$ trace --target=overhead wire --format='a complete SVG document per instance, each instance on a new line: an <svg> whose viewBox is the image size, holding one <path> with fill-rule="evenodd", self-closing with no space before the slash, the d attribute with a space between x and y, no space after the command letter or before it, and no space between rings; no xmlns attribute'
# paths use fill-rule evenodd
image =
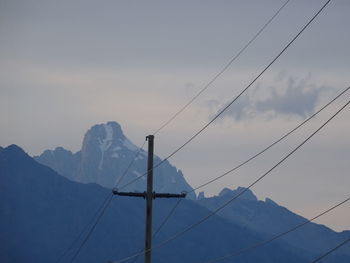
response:
<svg viewBox="0 0 350 263"><path fill-rule="evenodd" d="M206 84L204 86L198 93L179 110L168 120L156 130L153 134L154 136L158 133L168 125L191 104L205 91L231 66L234 61L239 58L241 54L243 54L246 49L252 44L267 27L290 1L291 0L286 0L283 4L273 15L257 32L243 47L239 50L217 74L215 74L213 78Z"/></svg>
<svg viewBox="0 0 350 263"><path fill-rule="evenodd" d="M216 209L212 211L206 216L201 219L195 223L187 227L183 230L175 234L169 238L162 242L154 246L147 251L142 252L142 254L155 249L159 248L181 236L204 222L216 214L221 210L238 198L269 174L299 149L315 135L320 131L330 122L342 111L350 104L350 100L346 103L342 107L317 129L290 152L284 157L279 161L271 168L258 178L252 183L236 195L229 199L228 201L221 205ZM139 255L139 253L133 255L117 261L114 263L119 263L124 262L135 257Z"/></svg>
<svg viewBox="0 0 350 263"><path fill-rule="evenodd" d="M276 61L294 42L305 30L315 19L324 9L332 0L327 0L322 6L312 17L292 39L288 43L263 69L252 81L221 110L206 124L179 147L152 168L150 169L154 170L181 150L192 141L199 135L207 128L220 116L240 97L268 70ZM137 177L121 187L122 189L138 180L146 175L148 171L143 174Z"/></svg>
<svg viewBox="0 0 350 263"><path fill-rule="evenodd" d="M188 227L184 230L176 234L159 245L156 247L162 246L167 243L184 234L202 223L207 220L214 215L238 198L251 188L265 177L281 164L288 158L293 154L300 148L317 133L324 127L336 116L344 109L350 104L349 100L345 105L340 108L337 112L315 131L309 136L300 144L271 168L252 183L247 187L245 188L239 193L233 197L206 216L197 222Z"/></svg>
<svg viewBox="0 0 350 263"><path fill-rule="evenodd" d="M155 232L152 234L152 238L153 238L160 232L163 227L171 217L183 199L181 198L177 200L177 201L168 214L157 228ZM139 254L135 257L131 263L135 263L137 259L141 256L144 249L140 249L139 252Z"/></svg>
<svg viewBox="0 0 350 263"><path fill-rule="evenodd" d="M307 27L318 15L325 7L329 4L330 0L328 0L322 7L302 29L275 58L270 64L266 67L265 68L246 88L246 89L241 92L232 102L231 100L231 105L238 97L242 95L244 91L250 87L273 63L297 38ZM237 169L241 166L250 161L258 156L286 137L295 130L297 129L306 122L305 120L299 127L298 127L271 145L266 149L262 151L255 156L254 156L249 160L238 167L233 169L227 173L213 180L212 181L202 185L201 185L192 191L194 191L224 176L235 169ZM185 144L162 161L152 168L153 169L157 167L169 158L186 145L186 142ZM210 122L199 131L200 132L203 130L230 106L230 104L229 104ZM158 233L162 227L169 219L170 217L169 214L161 224L159 229L158 227ZM145 175L147 174L145 173L122 187L123 188L129 185ZM182 201L178 201L170 213L172 214L180 203ZM318 112L311 117L308 119L310 119L320 112L319 110ZM187 143L188 143L195 137L191 137L191 138ZM349 89L346 89L345 91L340 94L342 94ZM200 134L198 133L193 136ZM328 105L324 107L324 108L328 106L329 104Z"/></svg>
<svg viewBox="0 0 350 263"><path fill-rule="evenodd" d="M206 90L225 72L240 55L244 53L244 52L266 28L275 18L290 1L291 0L287 0L261 28L258 31L239 51L236 55L232 57L226 65L206 84L204 86L195 96L178 111L167 121L156 130L153 134L154 136L158 133L176 118L180 114L191 104ZM174 212L180 203L181 198L175 205L165 219L160 225L153 235L154 237L160 231ZM138 259L136 258L132 261L134 262ZM126 185L122 187L123 189Z"/></svg>
<svg viewBox="0 0 350 263"><path fill-rule="evenodd" d="M317 111L298 125L289 131L281 137L262 150L257 153L233 168L214 178L196 187L192 190L187 193L193 192L218 180L238 169L256 158L277 144L283 140L301 127L312 119L322 111L328 107L329 106L346 92L350 89L350 87L348 87Z"/></svg>
<svg viewBox="0 0 350 263"><path fill-rule="evenodd" d="M350 238L347 239L339 244L335 247L325 253L317 258L310 263L315 263L319 261L325 257L332 253L336 250L348 243L350 240Z"/></svg>
<svg viewBox="0 0 350 263"><path fill-rule="evenodd" d="M91 220L90 220L80 232L78 236L72 241L68 248L64 250L64 251L58 258L55 262L58 263L68 254L68 252L72 250L76 243L80 240L82 236L87 230L91 224L93 224L89 231L88 232L82 243L79 247L77 251L73 256L71 262L73 262L79 254L82 248L86 243L95 229L111 202L113 197L113 193L109 193L98 208ZM140 147L127 167L124 171L122 175L116 183L115 186L116 187L120 184L122 180L126 175L129 171L133 165L135 161L143 149L144 146L146 142L146 140L145 140L141 147Z"/></svg>
<svg viewBox="0 0 350 263"><path fill-rule="evenodd" d="M189 191L186 193L190 193L195 191L216 181L229 174L243 166L262 154L281 141L287 137L302 126L307 122L318 114L332 103L347 91L348 91L350 87L348 87L320 109L313 114L308 118L301 123L296 127L268 146L248 159L221 175L212 179L205 183L200 185L197 187ZM155 234L158 233L167 222L175 211L176 209L179 205L183 199L179 199L168 215L162 222L158 228ZM138 259L136 258L135 258L133 262L134 262Z"/></svg>
<svg viewBox="0 0 350 263"><path fill-rule="evenodd" d="M112 200L113 196L114 195L110 195L107 202L101 211L96 221L88 232L88 233L79 247L73 256L70 261L70 263L74 262L74 261L77 257L79 254L81 250L84 246L91 236L97 225L101 219L103 215L104 215Z"/></svg>
<svg viewBox="0 0 350 263"><path fill-rule="evenodd" d="M286 133L278 139L263 149L246 160L237 165L233 168L214 178L202 184L191 190L186 192L187 194L193 192L210 184L237 170L243 166L250 162L268 150L283 140L291 134L297 130L312 119L342 96L345 93L350 89L350 87L349 87L345 89L322 107L298 125ZM162 222L154 235L159 232L162 228L167 222L175 211L179 205L183 200L184 199L179 199L175 204L173 208L171 209L169 213Z"/></svg>
<svg viewBox="0 0 350 263"><path fill-rule="evenodd" d="M177 112L165 123L153 133L154 135L158 133L177 117L180 114L196 99L215 82L217 78L223 74L229 67L255 40L266 28L275 18L290 1L291 0L287 0L261 28L258 31L246 44L235 56L231 58L229 62L205 85L203 89L202 89L185 105ZM72 247L81 237L91 223L90 221L83 229L82 231L69 247L59 258L55 263L58 263ZM117 187L122 181L133 164L137 156L135 156L123 174L117 182L115 187ZM108 200L109 196L108 195L102 204L97 211L93 218L94 219L100 211L104 204ZM138 155L140 151L145 145L146 141L145 140L142 146L141 145L139 152L135 155ZM160 230L161 226L159 229Z"/></svg>
<svg viewBox="0 0 350 263"><path fill-rule="evenodd" d="M318 15L328 4L331 0L328 0L322 7L314 16L302 29L285 47L258 75L253 80L248 86L244 89L227 105L210 121L202 128L196 133L188 140L167 157L164 159L162 161L152 168L153 169L159 166L178 152L188 144L201 133L211 124L224 112L243 94L246 90L252 86L261 75L263 75L266 70L285 52L288 48L299 36L311 23ZM91 235L97 224L100 219L108 206L110 202L111 201L109 201L102 211L96 223L93 227L91 233L89 232L88 236L87 237L82 246L83 246ZM137 180L143 176L148 173L145 173L134 180L128 183L121 188L124 188ZM75 255L73 261L76 257Z"/></svg>
<svg viewBox="0 0 350 263"><path fill-rule="evenodd" d="M102 203L97 210L94 215L91 219L84 227L80 232L78 236L72 241L68 248L64 250L64 251L58 258L55 262L55 263L59 263L67 254L70 250L71 251L76 244L81 238L82 236L87 230L91 224L93 224L96 219L102 210L103 208L107 203L110 196L109 194L103 201Z"/></svg>
<svg viewBox="0 0 350 263"><path fill-rule="evenodd" d="M146 143L146 141L145 139L142 145L139 149L134 156L134 157L127 167L122 175L116 183L115 186L116 187L118 186L127 174L141 152Z"/></svg>
<svg viewBox="0 0 350 263"><path fill-rule="evenodd" d="M269 239L258 242L248 247L239 250L221 257L216 258L208 261L203 262L206 263L212 263L221 261L232 257L237 256L254 249L267 244L300 228L310 223L328 213L349 201L350 197L348 197L348 198L333 206L310 219L306 220L306 221L295 226L270 238Z"/></svg>

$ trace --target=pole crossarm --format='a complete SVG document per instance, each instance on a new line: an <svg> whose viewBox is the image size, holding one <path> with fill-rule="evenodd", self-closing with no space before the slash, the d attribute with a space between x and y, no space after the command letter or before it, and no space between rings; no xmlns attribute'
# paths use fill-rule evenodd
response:
<svg viewBox="0 0 350 263"><path fill-rule="evenodd" d="M172 193L157 193L153 191L153 169L154 141L154 135L150 135L145 138L148 140L148 146L147 177L147 191L141 192L119 192L117 188L114 188L112 191L113 195L125 196L136 197L141 197L146 199L146 216L145 239L145 247L144 252L145 257L144 262L147 263L151 263L152 235L152 203L153 199L160 198L185 198L187 193L188 192L184 191L180 194Z"/></svg>
<svg viewBox="0 0 350 263"><path fill-rule="evenodd" d="M158 198L184 198L186 197L186 193L184 192L180 193L182 194L165 193L157 193L153 192L153 199Z"/></svg>
<svg viewBox="0 0 350 263"><path fill-rule="evenodd" d="M185 198L186 196L186 192L182 192L181 194L169 193L158 193L154 192L152 193L152 197L153 199L160 198ZM113 189L112 192L114 195L125 196L139 197L146 198L147 194L147 192L120 192L116 189Z"/></svg>
<svg viewBox="0 0 350 263"><path fill-rule="evenodd" d="M113 189L112 192L114 195L125 196L140 197L146 198L146 192L120 192L116 189Z"/></svg>

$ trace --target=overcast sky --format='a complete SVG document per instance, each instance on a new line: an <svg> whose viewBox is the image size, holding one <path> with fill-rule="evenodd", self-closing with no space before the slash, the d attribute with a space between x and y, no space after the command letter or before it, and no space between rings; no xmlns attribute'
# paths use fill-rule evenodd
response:
<svg viewBox="0 0 350 263"><path fill-rule="evenodd" d="M274 0L206 1L133 1L62 0L58 1L41 0L0 0L0 127L0 145L18 144L31 155L39 154L44 150L62 146L74 152L80 150L84 133L94 124L115 121L119 122L127 136L136 144L141 145L146 135L151 134L197 93L249 40L285 1ZM254 154L302 121L338 93L349 86L350 30L350 2L346 0L333 0L327 8L274 65L218 120L190 144L169 161L182 170L187 180L194 187L227 170ZM350 187L350 110L348 108L292 157L252 189L261 200L267 197L306 217L311 217L348 197ZM216 82L174 121L156 136L156 153L164 158L197 131L249 83L302 27L325 1L317 0L292 0L263 33ZM224 187L246 186L268 169L318 127L350 97L349 91L336 104L290 138L241 170L203 189L207 197L216 194ZM350 205L348 204L317 221L338 230L350 229Z"/></svg>

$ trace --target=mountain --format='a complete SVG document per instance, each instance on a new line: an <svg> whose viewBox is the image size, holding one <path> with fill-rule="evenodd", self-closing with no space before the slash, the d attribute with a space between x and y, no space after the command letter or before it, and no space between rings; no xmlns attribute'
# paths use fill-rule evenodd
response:
<svg viewBox="0 0 350 263"><path fill-rule="evenodd" d="M46 150L39 156L34 157L37 162L50 167L58 173L76 182L89 183L96 183L104 187L113 188L119 180L139 150L124 134L119 124L115 122L107 122L109 123L96 125L89 129L84 137L81 152L73 153L61 147L51 150ZM169 192L178 193L192 190L191 186L187 183L181 171L178 170L166 160L163 164L154 170L154 189L158 192ZM130 170L121 182L121 186L131 181L144 173L147 169L147 153L141 150ZM146 188L146 177L144 176L130 186L124 188L125 191L144 191ZM163 160L154 155L154 163L155 165ZM188 196L191 200L196 198L195 193L191 192Z"/></svg>
<svg viewBox="0 0 350 263"><path fill-rule="evenodd" d="M50 168L38 163L16 145L0 149L0 234L0 241L2 245L0 252L0 262L8 263L27 262L40 263L55 262L62 253L78 235L83 228L90 220L102 202L111 191L96 184L85 184L74 182L58 174ZM141 198L115 197L75 262L89 263L114 261L136 253L142 246L143 242L145 201ZM185 234L162 247L153 251L153 263L166 262L170 263L181 262L203 262L244 248L262 240L262 236L250 230L215 215ZM239 263L256 262L265 263L269 262L300 263L308 262L310 257L304 251L290 247L277 240L275 242L242 254L234 258L221 261L225 263L233 261ZM195 201L189 200L183 200L177 211L154 240L153 245L158 244L207 215L210 211L204 207L197 205ZM158 225L177 200L165 199L156 199L154 203L154 226ZM81 237L68 256L63 258L61 262L69 262L72 255L76 250L84 237ZM341 258L338 263L347 261ZM143 262L140 257L137 262Z"/></svg>
<svg viewBox="0 0 350 263"><path fill-rule="evenodd" d="M218 213L219 216L252 231L254 231L268 238L285 231L306 221L306 219L298 215L279 205L267 197L264 202L258 199L249 188L245 193L240 196L237 200ZM313 223L310 223L295 231L281 238L287 244L292 247L305 250L316 256L321 251L327 251L329 248L334 247L345 239L350 237L350 231L345 231L338 233L325 226ZM219 206L225 203L238 194L246 189L242 187L238 187L237 189L233 190L226 188L221 191L219 195L209 198L204 198L196 202L212 211ZM340 250L335 253L345 255L350 259L350 247L346 249Z"/></svg>

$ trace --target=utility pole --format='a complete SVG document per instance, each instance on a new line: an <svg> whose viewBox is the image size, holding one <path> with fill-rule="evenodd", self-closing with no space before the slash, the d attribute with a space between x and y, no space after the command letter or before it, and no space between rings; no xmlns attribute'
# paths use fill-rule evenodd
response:
<svg viewBox="0 0 350 263"><path fill-rule="evenodd" d="M147 176L147 191L142 193L132 192L120 192L116 189L113 189L113 194L116 195L124 196L143 197L146 201L146 217L145 238L145 242L144 263L151 263L152 234L152 207L153 199L158 198L182 198L186 197L186 193L177 194L167 193L155 193L153 190L153 164L154 142L154 135L150 135L145 138L148 140L148 153Z"/></svg>

